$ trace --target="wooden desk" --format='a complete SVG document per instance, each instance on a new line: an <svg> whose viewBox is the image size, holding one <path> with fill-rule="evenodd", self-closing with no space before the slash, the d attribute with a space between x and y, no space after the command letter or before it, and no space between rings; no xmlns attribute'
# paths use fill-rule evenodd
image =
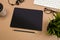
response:
<svg viewBox="0 0 60 40"><path fill-rule="evenodd" d="M24 8L31 9L44 10L44 7L42 6L34 5L33 2L35 0L24 0L26 1L18 6L12 6L8 4L8 0L0 0L1 3L3 3L4 7L7 11L7 16L5 17L0 17L0 40L58 40L52 36L47 35L46 31L49 20L50 17L52 20L52 15L50 14L43 13L43 29L42 27L43 30L39 32L38 31L34 31L33 29L33 31L37 33L32 33L18 32L12 30L16 28L11 29L13 28L10 28L10 24L13 12L14 8L17 7ZM11 3L11 0L10 1ZM25 28L25 30L26 30L26 29Z"/></svg>

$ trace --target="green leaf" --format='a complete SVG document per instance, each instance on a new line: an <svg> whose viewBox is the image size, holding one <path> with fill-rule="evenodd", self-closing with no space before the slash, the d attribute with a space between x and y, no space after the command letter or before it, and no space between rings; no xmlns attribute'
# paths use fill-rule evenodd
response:
<svg viewBox="0 0 60 40"><path fill-rule="evenodd" d="M50 34L51 36L52 32L50 27L48 30L48 34Z"/></svg>
<svg viewBox="0 0 60 40"><path fill-rule="evenodd" d="M53 34L55 34L55 30L53 29L52 28Z"/></svg>
<svg viewBox="0 0 60 40"><path fill-rule="evenodd" d="M60 32L60 29L56 28L54 28L55 30Z"/></svg>
<svg viewBox="0 0 60 40"><path fill-rule="evenodd" d="M60 37L60 32L57 32L57 37Z"/></svg>

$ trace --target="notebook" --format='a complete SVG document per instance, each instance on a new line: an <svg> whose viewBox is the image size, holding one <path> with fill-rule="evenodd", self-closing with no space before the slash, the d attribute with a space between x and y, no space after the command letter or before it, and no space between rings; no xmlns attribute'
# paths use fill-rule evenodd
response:
<svg viewBox="0 0 60 40"><path fill-rule="evenodd" d="M47 7L58 9L60 9L60 0L34 0L34 4L35 4Z"/></svg>
<svg viewBox="0 0 60 40"><path fill-rule="evenodd" d="M15 28L20 28L32 30L42 31L42 23L43 15L43 11L39 10L32 9L20 8L14 8L13 16L12 17L10 27Z"/></svg>

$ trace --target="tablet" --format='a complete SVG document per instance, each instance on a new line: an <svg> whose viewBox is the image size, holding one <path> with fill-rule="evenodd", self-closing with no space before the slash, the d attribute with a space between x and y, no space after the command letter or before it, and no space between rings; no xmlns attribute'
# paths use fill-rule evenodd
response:
<svg viewBox="0 0 60 40"><path fill-rule="evenodd" d="M43 15L43 11L41 10L30 9L22 8L14 8L14 10L11 22L10 27L16 28L20 28L32 30L42 31L42 23Z"/></svg>

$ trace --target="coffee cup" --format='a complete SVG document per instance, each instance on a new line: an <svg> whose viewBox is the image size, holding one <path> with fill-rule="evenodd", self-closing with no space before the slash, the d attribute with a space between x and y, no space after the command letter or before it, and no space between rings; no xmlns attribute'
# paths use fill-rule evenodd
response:
<svg viewBox="0 0 60 40"><path fill-rule="evenodd" d="M2 16L6 16L6 9L4 8L2 3L0 3L0 18Z"/></svg>

